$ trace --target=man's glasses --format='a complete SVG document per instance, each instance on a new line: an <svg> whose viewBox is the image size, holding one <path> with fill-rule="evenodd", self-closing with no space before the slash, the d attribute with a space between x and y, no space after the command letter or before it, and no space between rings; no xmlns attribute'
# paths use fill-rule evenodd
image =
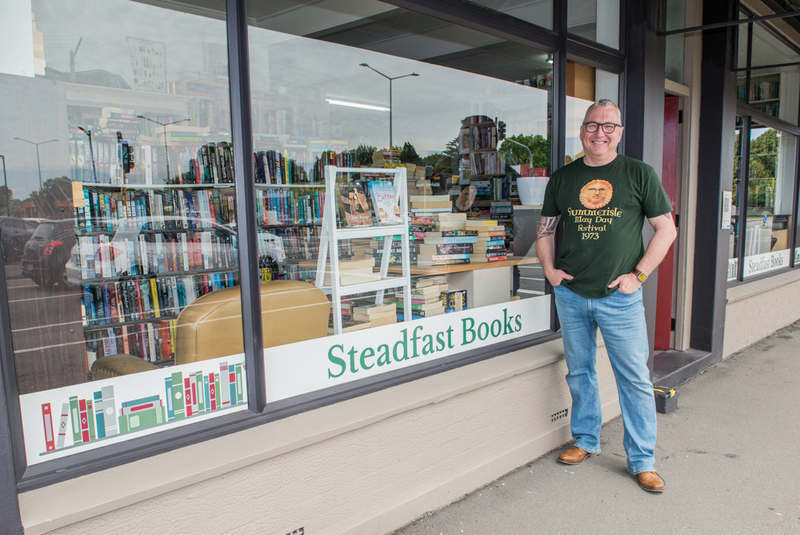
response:
<svg viewBox="0 0 800 535"><path fill-rule="evenodd" d="M583 125L586 131L590 133L594 133L598 131L598 128L602 127L603 133L610 134L614 133L617 127L622 127L622 125L614 123L610 123L585 122Z"/></svg>

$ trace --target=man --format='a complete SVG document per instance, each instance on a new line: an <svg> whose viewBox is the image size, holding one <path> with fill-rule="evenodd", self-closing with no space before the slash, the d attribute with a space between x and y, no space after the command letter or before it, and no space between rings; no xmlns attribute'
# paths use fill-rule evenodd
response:
<svg viewBox="0 0 800 535"><path fill-rule="evenodd" d="M615 374L624 426L624 445L627 456L627 468L645 491L662 492L666 486L653 467L656 436L656 416L653 389L647 366L649 349L641 290L641 284L663 259L676 235L671 205L653 167L616 153L623 131L620 109L612 101L600 100L589 107L579 131L585 155L555 172L548 183L537 235L536 250L545 275L552 286L561 327L568 369L567 381L572 397L571 431L576 443L558 458L564 464L577 464L600 451L601 411L596 372L596 333L599 326ZM561 218L565 221L558 268L555 262L555 230ZM642 228L646 218L655 232L646 250L643 245Z"/></svg>

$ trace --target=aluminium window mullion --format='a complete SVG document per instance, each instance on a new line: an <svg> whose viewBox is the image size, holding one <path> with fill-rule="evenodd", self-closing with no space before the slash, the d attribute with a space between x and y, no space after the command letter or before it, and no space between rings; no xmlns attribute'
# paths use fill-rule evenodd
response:
<svg viewBox="0 0 800 535"><path fill-rule="evenodd" d="M260 280L258 266L257 246L255 203L255 185L253 179L253 138L251 104L250 68L247 11L247 0L226 0L226 18L230 88L232 139L237 219L242 317L248 400L250 411L260 413L266 407L266 393L263 352L263 332L261 318Z"/></svg>

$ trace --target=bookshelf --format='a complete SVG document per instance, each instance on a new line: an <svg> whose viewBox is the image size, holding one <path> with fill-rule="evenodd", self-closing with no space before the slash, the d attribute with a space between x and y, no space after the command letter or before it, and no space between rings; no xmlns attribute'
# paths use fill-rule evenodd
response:
<svg viewBox="0 0 800 535"><path fill-rule="evenodd" d="M325 169L325 206L322 221L321 236L316 275L316 285L331 296L333 316L333 334L342 333L342 297L364 293L376 292L375 305L382 305L385 289L402 288L405 296L411 295L409 244L408 204L406 190L406 168L356 168L327 165ZM348 175L355 174L393 175L393 184L395 195L398 201L401 215L401 223L397 224L361 226L357 227L341 228L337 217L336 184L350 179ZM362 238L388 237L399 236L401 241L402 257L399 276L389 276L390 253L393 239L386 239L378 273L379 277L375 280L345 285L341 285L339 249L341 241ZM408 313L403 321L410 321L412 316ZM329 280L326 285L326 271L329 271Z"/></svg>
<svg viewBox="0 0 800 535"><path fill-rule="evenodd" d="M505 171L505 164L498 152L498 139L497 122L485 116L472 116L465 120L465 125L462 129L462 154L467 154L470 171L470 185L476 187L476 201L497 201L510 199L512 194L511 180Z"/></svg>
<svg viewBox="0 0 800 535"><path fill-rule="evenodd" d="M200 296L213 291L238 284L238 248L235 220L234 187L226 181L233 178L196 163L183 173L176 171L174 181L192 178L192 183L162 184L146 183L151 179L144 170L133 176L120 172L119 176L106 175L109 182L73 182L73 202L76 218L76 245L67 266L68 277L79 290L81 301L81 317L88 369L96 358L122 353L134 355L158 365L167 365L173 362L176 321L179 312ZM224 163L220 157L216 160L219 170ZM144 181L130 184L131 178ZM198 147L198 161L203 158Z"/></svg>
<svg viewBox="0 0 800 535"><path fill-rule="evenodd" d="M737 98L742 101L747 103L752 107L768 115L775 117L781 117L781 84L782 78L781 73L774 73L751 75L749 86L747 86L747 78L741 78L738 80L737 93Z"/></svg>

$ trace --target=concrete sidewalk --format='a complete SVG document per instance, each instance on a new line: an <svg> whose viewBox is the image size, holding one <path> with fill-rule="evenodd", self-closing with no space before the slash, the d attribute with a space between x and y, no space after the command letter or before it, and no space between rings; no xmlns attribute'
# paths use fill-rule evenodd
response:
<svg viewBox="0 0 800 535"><path fill-rule="evenodd" d="M743 350L679 387L678 409L669 414L658 414L659 431L656 452L656 469L666 482L666 491L661 494L646 493L626 471L621 417L604 426L601 439L603 453L572 467L555 462L563 447L550 453L484 487L445 508L432 512L397 531L393 535L510 534L739 534L750 533L776 535L800 533L800 398L797 386L800 375L800 321Z"/></svg>

